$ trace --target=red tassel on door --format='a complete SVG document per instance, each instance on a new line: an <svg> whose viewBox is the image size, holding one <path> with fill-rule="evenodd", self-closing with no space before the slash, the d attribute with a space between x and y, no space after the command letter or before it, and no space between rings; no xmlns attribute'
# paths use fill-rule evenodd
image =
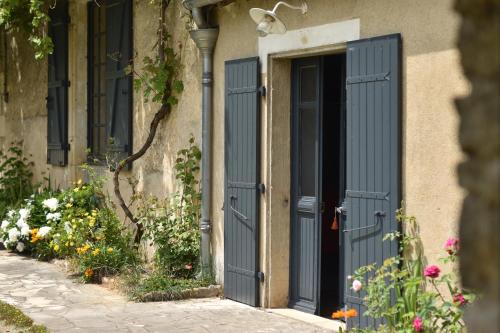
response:
<svg viewBox="0 0 500 333"><path fill-rule="evenodd" d="M339 226L337 220L337 215L335 212L335 216L333 222L331 226L331 230L338 230L339 228Z"/></svg>

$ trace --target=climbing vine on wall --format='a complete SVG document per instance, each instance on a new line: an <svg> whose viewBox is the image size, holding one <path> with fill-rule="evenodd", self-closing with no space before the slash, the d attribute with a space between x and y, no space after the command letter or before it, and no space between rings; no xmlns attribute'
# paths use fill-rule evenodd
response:
<svg viewBox="0 0 500 333"><path fill-rule="evenodd" d="M47 33L46 27L49 20L47 13L49 6L56 6L56 0L46 1L48 0L0 0L0 26L8 32L13 31L20 30L28 35L28 40L35 50L35 58L40 59L53 51L53 44Z"/></svg>

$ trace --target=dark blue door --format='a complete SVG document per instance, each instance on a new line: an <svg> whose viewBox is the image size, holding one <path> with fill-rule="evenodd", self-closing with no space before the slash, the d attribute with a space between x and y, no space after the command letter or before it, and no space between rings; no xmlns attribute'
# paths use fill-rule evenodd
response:
<svg viewBox="0 0 500 333"><path fill-rule="evenodd" d="M290 260L290 293L289 306L296 309L311 313L316 313L318 306L319 270L320 256L320 235L321 221L319 208L321 200L320 171L321 124L321 57L316 57L293 60L292 69L292 88L293 92L292 111L292 179L291 225Z"/></svg>
<svg viewBox="0 0 500 333"><path fill-rule="evenodd" d="M346 174L345 219L342 227L344 249L344 277L350 275L359 267L374 263L381 264L386 259L398 254L397 242L382 241L384 234L398 229L395 213L400 203L400 111L401 107L400 90L400 67L401 45L400 34L380 37L349 42L347 48L346 71L346 96L347 100L346 111L347 120L346 127L346 154L347 159ZM362 314L365 310L362 304L363 293L359 294L352 291L348 280L344 289L344 299L347 306L358 310L359 316L349 321L348 325L352 327L368 327L374 322Z"/></svg>
<svg viewBox="0 0 500 333"><path fill-rule="evenodd" d="M225 192L224 215L224 293L227 298L254 306L259 306L259 280L262 276L259 272L259 214L260 170L260 95L259 91L260 77L259 62L258 58L250 58L225 62Z"/></svg>

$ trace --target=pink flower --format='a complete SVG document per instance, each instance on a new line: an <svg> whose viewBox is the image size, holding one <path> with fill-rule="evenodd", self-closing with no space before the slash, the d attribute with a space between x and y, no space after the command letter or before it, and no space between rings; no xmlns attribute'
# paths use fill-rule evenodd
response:
<svg viewBox="0 0 500 333"><path fill-rule="evenodd" d="M451 255L458 252L459 248L459 240L455 238L449 238L446 242L444 246L444 249Z"/></svg>
<svg viewBox="0 0 500 333"><path fill-rule="evenodd" d="M432 266L427 266L424 271L424 276L428 277L433 279L439 277L440 271L439 267L435 265L430 265Z"/></svg>
<svg viewBox="0 0 500 333"><path fill-rule="evenodd" d="M190 264L188 264L184 266L185 269L190 270L192 269L192 265Z"/></svg>
<svg viewBox="0 0 500 333"><path fill-rule="evenodd" d="M352 290L356 291L354 292L358 292L362 289L362 285L361 281L357 280L354 280L352 284Z"/></svg>
<svg viewBox="0 0 500 333"><path fill-rule="evenodd" d="M417 316L414 320L413 323L414 330L417 332L419 332L423 331L423 322L421 318Z"/></svg>
<svg viewBox="0 0 500 333"><path fill-rule="evenodd" d="M453 296L453 302L459 304L461 306L467 304L468 302L461 293L460 293Z"/></svg>

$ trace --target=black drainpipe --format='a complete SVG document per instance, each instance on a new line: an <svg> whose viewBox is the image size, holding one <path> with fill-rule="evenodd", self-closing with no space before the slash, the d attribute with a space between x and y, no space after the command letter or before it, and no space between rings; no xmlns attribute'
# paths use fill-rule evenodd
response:
<svg viewBox="0 0 500 333"><path fill-rule="evenodd" d="M213 52L218 36L218 27L210 27L209 18L209 6L221 1L222 0L185 0L183 3L191 12L198 29L190 31L190 35L196 44L202 55L202 70L203 68L202 80L202 159L201 163L202 175L201 183L202 187L202 201L200 226L201 236L201 260L202 276L206 277L212 273L211 266L211 247L210 243L211 229L210 211L211 205L211 162L212 148L211 144L212 134L213 90Z"/></svg>

